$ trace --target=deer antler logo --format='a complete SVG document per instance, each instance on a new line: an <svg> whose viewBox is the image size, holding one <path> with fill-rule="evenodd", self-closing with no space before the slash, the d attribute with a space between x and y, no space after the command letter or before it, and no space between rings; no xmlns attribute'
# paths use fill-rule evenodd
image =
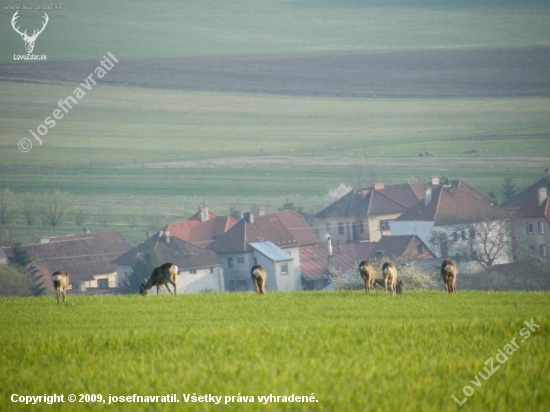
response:
<svg viewBox="0 0 550 412"><path fill-rule="evenodd" d="M16 21L18 17L19 19L18 11L16 11L12 18L11 24L13 28L17 33L21 35L22 38L25 42L25 46L28 54L32 53L34 48L36 39L46 26L49 20L48 14L44 13L45 20L41 29L39 30L34 30L32 36L27 36L27 31L23 32L19 31L19 26L16 27Z"/></svg>

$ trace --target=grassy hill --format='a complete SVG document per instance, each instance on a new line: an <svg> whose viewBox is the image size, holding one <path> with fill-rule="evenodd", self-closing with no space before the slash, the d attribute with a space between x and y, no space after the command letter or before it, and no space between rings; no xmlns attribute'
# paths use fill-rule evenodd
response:
<svg viewBox="0 0 550 412"><path fill-rule="evenodd" d="M452 396L463 401L463 387L470 386L473 390L462 408L466 410L547 410L550 405L546 392L546 378L550 372L548 324L548 293L498 293L462 292L452 297L440 292L409 293L392 298L381 293L366 296L363 292L274 293L263 296L247 293L164 296L69 297L67 305L58 307L54 297L0 299L0 316L2 323L0 365L4 377L1 403L8 409L20 409L8 399L11 395L76 394L101 394L108 404L110 396L177 394L179 408L190 410L216 410L220 405L185 402L183 394L223 396L222 405L229 410L392 410L455 411L458 407ZM314 395L316 403L259 403L258 396ZM116 403L117 410L173 410L170 404ZM512 341L519 346L504 360L496 354ZM488 358L493 358L495 373L486 380L478 376L489 365ZM78 403L78 410L97 410L96 402ZM237 402L237 395L255 397L252 404ZM235 396L234 401L224 406L225 396ZM38 404L33 409L46 410L49 406ZM539 326L526 329L531 320Z"/></svg>

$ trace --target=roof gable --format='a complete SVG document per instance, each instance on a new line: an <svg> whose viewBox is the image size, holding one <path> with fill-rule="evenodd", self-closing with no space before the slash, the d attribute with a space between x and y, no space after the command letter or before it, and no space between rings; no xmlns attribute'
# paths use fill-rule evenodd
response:
<svg viewBox="0 0 550 412"><path fill-rule="evenodd" d="M208 248L213 251L219 253L233 253L246 252L251 250L249 243L254 242L270 241L281 248L292 247L299 246L295 238L276 215L267 215L253 216L253 221L251 222L245 217L238 222L226 233L211 244Z"/></svg>
<svg viewBox="0 0 550 412"><path fill-rule="evenodd" d="M376 184L371 188L359 189L353 190L314 216L317 218L340 217L374 216L390 214L399 214L404 212L415 205L419 200L423 199L426 188L431 187L439 187L439 184L433 185L429 182L423 182L419 183L405 183L392 185Z"/></svg>
<svg viewBox="0 0 550 412"><path fill-rule="evenodd" d="M549 177L544 177L510 198L501 205L501 209L510 210L514 210L515 216L527 218L545 218L550 220L550 207L548 197ZM543 200L539 207L539 190L546 190L546 199Z"/></svg>

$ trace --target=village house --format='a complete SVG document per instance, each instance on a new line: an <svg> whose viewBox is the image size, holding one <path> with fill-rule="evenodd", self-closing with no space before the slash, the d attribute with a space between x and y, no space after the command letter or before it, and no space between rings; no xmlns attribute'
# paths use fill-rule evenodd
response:
<svg viewBox="0 0 550 412"><path fill-rule="evenodd" d="M196 213L185 221L171 222L163 229L172 235L202 248L206 248L215 240L224 234L237 223L236 219L230 216L218 216L209 211L207 207L201 205Z"/></svg>
<svg viewBox="0 0 550 412"><path fill-rule="evenodd" d="M299 242L276 214L262 214L256 215L250 211L226 233L210 244L208 248L219 255L223 260L226 290L231 291L252 290L253 288L250 272L252 266L261 262L265 265L269 278L278 279L274 284L272 280L268 280L268 290L275 291L301 290ZM270 272L269 268L278 268L276 273ZM283 256L288 257L284 261Z"/></svg>
<svg viewBox="0 0 550 412"><path fill-rule="evenodd" d="M221 259L214 253L206 249L201 248L191 243L173 236L167 230L161 230L142 243L118 257L114 262L117 266L118 283L125 283L132 272L132 267L138 258L143 257L144 251L151 251L158 265L168 262L174 263L178 267L177 288L178 293L189 292L221 292L225 291L223 265ZM160 291L166 291L163 286Z"/></svg>
<svg viewBox="0 0 550 412"><path fill-rule="evenodd" d="M57 270L68 272L70 276L70 289L75 293L100 294L121 292L117 280L117 266L111 261L131 249L131 244L117 231L105 232L42 238L40 243L20 246L21 250L30 258L29 268L33 267L39 271L43 283L49 293L55 293L50 276ZM12 252L12 247L4 247L1 251L9 258Z"/></svg>
<svg viewBox="0 0 550 412"><path fill-rule="evenodd" d="M463 182L459 181L448 181L444 184L427 189L423 200L418 203L389 224L392 236L409 235L416 235L426 244L429 249L441 259L452 258L456 260L459 265L459 270L471 272L480 269L479 265L491 266L495 264L504 264L512 261L512 241L510 225L510 214L497 208L494 204L494 200Z"/></svg>
<svg viewBox="0 0 550 412"><path fill-rule="evenodd" d="M550 207L548 199L548 189L549 177L545 176L528 187L510 198L501 205L501 209L509 211L513 213L514 252L516 259L521 259L527 257L535 257L544 263L550 263L548 255L548 251L550 244Z"/></svg>
<svg viewBox="0 0 550 412"><path fill-rule="evenodd" d="M439 178L433 176L430 182L407 183L391 185L386 185L382 183L376 183L371 188L359 189L354 189L344 196L315 215L316 224L319 228L319 236L323 239L330 235L334 245L341 244L348 242L365 241L376 242L386 235L390 234L389 222L397 218L424 198L426 191L440 186Z"/></svg>

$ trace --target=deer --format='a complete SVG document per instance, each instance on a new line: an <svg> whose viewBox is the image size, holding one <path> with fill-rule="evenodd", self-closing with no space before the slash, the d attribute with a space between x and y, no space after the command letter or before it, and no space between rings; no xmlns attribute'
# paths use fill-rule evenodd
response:
<svg viewBox="0 0 550 412"><path fill-rule="evenodd" d="M41 29L39 30L34 30L32 36L28 36L26 29L23 33L19 30L19 26L16 27L16 20L20 17L18 14L18 10L13 15L11 23L13 28L17 33L21 35L22 38L25 42L25 46L28 54L32 53L35 45L35 42L37 38L45 28L49 20L47 13L44 13L45 20Z"/></svg>
<svg viewBox="0 0 550 412"><path fill-rule="evenodd" d="M389 286L391 296L394 296L396 292L397 274L397 268L393 263L389 262L385 262L383 265L382 270L384 278L384 290L386 294Z"/></svg>
<svg viewBox="0 0 550 412"><path fill-rule="evenodd" d="M441 273L445 286L445 292L448 292L450 294L456 294L456 285L457 269L456 265L454 261L449 259L447 259L442 262L441 269Z"/></svg>
<svg viewBox="0 0 550 412"><path fill-rule="evenodd" d="M60 295L64 296L63 297L63 303L66 303L66 292L68 288L70 281L70 277L69 273L61 271L57 271L52 274L52 280L56 291L58 306L60 303Z"/></svg>
<svg viewBox="0 0 550 412"><path fill-rule="evenodd" d="M173 263L168 262L154 269L150 277L145 281L141 282L139 289L139 293L143 296L148 295L148 291L155 285L157 289L157 296L159 293L160 285L164 285L169 292L175 296L176 296L177 292L177 288L176 283L177 279L178 267ZM174 289L173 294L168 285L168 283L172 284Z"/></svg>
<svg viewBox="0 0 550 412"><path fill-rule="evenodd" d="M267 274L264 268L260 265L254 265L251 269L251 276L253 281L255 285L255 289L258 294L264 294L266 289L266 282Z"/></svg>
<svg viewBox="0 0 550 412"><path fill-rule="evenodd" d="M372 264L367 260L362 260L359 265L359 272L365 283L365 292L370 293L374 288L374 283L376 279L377 274L376 270Z"/></svg>

